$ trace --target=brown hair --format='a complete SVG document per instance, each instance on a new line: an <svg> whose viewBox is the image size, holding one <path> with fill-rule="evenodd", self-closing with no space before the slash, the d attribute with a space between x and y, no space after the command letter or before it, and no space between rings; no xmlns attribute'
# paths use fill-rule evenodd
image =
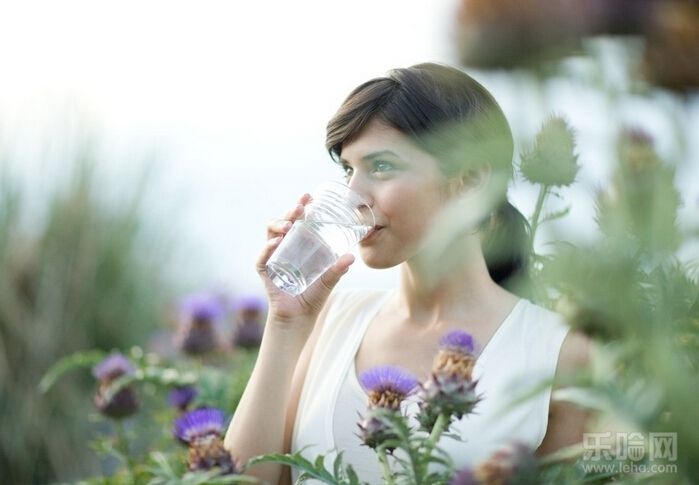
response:
<svg viewBox="0 0 699 485"><path fill-rule="evenodd" d="M356 138L370 121L376 118L407 135L426 151L437 157L444 176L455 176L486 167L512 175L513 140L509 124L495 99L482 85L460 70L439 64L425 63L392 70L385 76L366 81L352 91L327 126L326 146L333 160L338 163L343 146ZM483 252L489 272L494 281L503 286L526 274L530 245L529 224L522 214L504 198L502 204L481 224Z"/></svg>

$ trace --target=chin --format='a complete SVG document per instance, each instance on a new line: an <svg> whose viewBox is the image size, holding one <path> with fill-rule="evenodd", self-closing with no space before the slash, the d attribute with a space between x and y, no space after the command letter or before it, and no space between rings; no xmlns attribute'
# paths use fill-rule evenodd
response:
<svg viewBox="0 0 699 485"><path fill-rule="evenodd" d="M398 260L394 257L380 257L376 255L370 254L365 253L364 251L360 251L360 255L365 265L370 268L375 269L386 269L394 267L400 264L403 261Z"/></svg>

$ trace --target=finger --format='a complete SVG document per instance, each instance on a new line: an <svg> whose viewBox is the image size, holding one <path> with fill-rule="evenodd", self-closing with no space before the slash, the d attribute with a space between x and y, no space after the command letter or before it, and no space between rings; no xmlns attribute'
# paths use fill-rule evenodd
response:
<svg viewBox="0 0 699 485"><path fill-rule="evenodd" d="M355 259L353 255L348 253L340 257L320 278L321 284L331 291L343 275L346 274Z"/></svg>
<svg viewBox="0 0 699 485"><path fill-rule="evenodd" d="M267 241L265 246L256 263L256 268L259 274L266 274L266 264L269 259L278 246L282 239L282 237L278 236Z"/></svg>
<svg viewBox="0 0 699 485"><path fill-rule="evenodd" d="M304 211L304 207L311 199L310 194L305 194L299 199L299 203L285 214L284 218L268 223L267 228L267 239L275 237L281 234L286 234L296 220L303 218Z"/></svg>
<svg viewBox="0 0 699 485"><path fill-rule="evenodd" d="M291 228L294 222L286 220L273 220L268 223L267 226L268 239L274 237L287 233Z"/></svg>

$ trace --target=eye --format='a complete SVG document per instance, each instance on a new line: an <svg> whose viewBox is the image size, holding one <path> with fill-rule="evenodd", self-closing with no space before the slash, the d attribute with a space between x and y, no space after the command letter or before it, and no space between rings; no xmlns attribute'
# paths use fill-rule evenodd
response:
<svg viewBox="0 0 699 485"><path fill-rule="evenodd" d="M394 165L388 162L381 160L375 160L373 166L373 171L381 173L382 172L386 172L394 169Z"/></svg>
<svg viewBox="0 0 699 485"><path fill-rule="evenodd" d="M344 162L341 166L342 171L344 172L345 178L349 178L352 175L353 169L351 166L345 163Z"/></svg>

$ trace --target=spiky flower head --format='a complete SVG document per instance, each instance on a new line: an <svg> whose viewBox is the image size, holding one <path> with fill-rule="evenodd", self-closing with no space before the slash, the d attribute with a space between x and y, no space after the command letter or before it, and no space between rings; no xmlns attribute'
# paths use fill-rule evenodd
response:
<svg viewBox="0 0 699 485"><path fill-rule="evenodd" d="M184 411L190 405L197 395L197 391L195 387L190 385L186 385L182 386L178 386L171 390L168 396L168 403L172 406Z"/></svg>
<svg viewBox="0 0 699 485"><path fill-rule="evenodd" d="M512 443L495 453L485 461L481 463L475 468L474 473L476 477L480 482L485 484L506 485L526 485L539 482L537 470L538 468L538 463L533 450L529 446L519 443Z"/></svg>
<svg viewBox="0 0 699 485"><path fill-rule="evenodd" d="M181 300L179 305L180 313L183 317L188 318L211 320L215 320L223 315L225 311L225 307L220 295L213 293L197 293L186 296Z"/></svg>
<svg viewBox="0 0 699 485"><path fill-rule="evenodd" d="M543 125L536 137L534 147L528 152L522 153L520 169L524 177L532 183L538 183L548 186L567 186L573 183L580 168L577 162L577 156L575 152L575 140L572 130L566 121L561 117L554 116L548 119Z"/></svg>
<svg viewBox="0 0 699 485"><path fill-rule="evenodd" d="M180 325L176 338L179 347L185 354L196 355L205 354L216 349L219 343L218 339L217 322L225 314L225 308L221 297L216 294L201 293L188 296L183 299L180 304Z"/></svg>
<svg viewBox="0 0 699 485"><path fill-rule="evenodd" d="M119 378L125 375L133 375L135 371L134 367L128 359L122 354L117 352L111 354L103 360L92 369L92 373L100 382L98 389L94 396L93 401L96 407L102 414L111 418L120 419L132 415L139 409L140 403L136 394L133 388L129 386L124 386L116 392L112 392L112 383Z"/></svg>
<svg viewBox="0 0 699 485"><path fill-rule="evenodd" d="M232 455L224 448L222 440L220 436L212 435L208 435L198 439L189 446L187 462L189 471L207 471L217 467L221 470L220 475L239 474L239 467Z"/></svg>
<svg viewBox="0 0 699 485"><path fill-rule="evenodd" d="M393 426L392 421L404 418L399 411L379 406L373 406L368 409L366 415L360 419L358 426L360 431L359 436L363 444L373 449L378 448L381 444L390 453L396 448L386 444L391 440L397 440L399 437Z"/></svg>
<svg viewBox="0 0 699 485"><path fill-rule="evenodd" d="M630 244L640 244L644 247L653 250L662 250L673 249L678 245L679 235L676 222L678 209L680 205L680 197L674 184L674 169L663 161L654 149L652 137L640 128L632 127L621 131L617 145L618 164L612 176L612 183L606 189L599 191L597 199L597 222L606 235L624 240L630 237Z"/></svg>
<svg viewBox="0 0 699 485"><path fill-rule="evenodd" d="M433 373L452 375L456 375L463 379L470 380L475 362L475 358L473 354L474 348L474 342L472 336L467 332L460 330L453 330L443 336L440 342L440 348L434 360L432 369Z"/></svg>
<svg viewBox="0 0 699 485"><path fill-rule="evenodd" d="M360 379L360 383L369 396L370 406L379 406L399 411L401 402L411 393L416 389L418 382L416 378L407 371L399 367L387 365L388 366L379 366L371 368L361 374Z"/></svg>
<svg viewBox="0 0 699 485"><path fill-rule="evenodd" d="M140 407L140 402L133 388L128 386L123 387L113 394L109 390L109 386L101 385L94 397L93 401L96 407L102 414L111 418L118 419L127 417L137 412Z"/></svg>
<svg viewBox="0 0 699 485"><path fill-rule="evenodd" d="M133 365L126 356L118 352L114 352L108 356L95 366L92 369L93 376L102 382L111 382L124 375L131 375L136 371Z"/></svg>
<svg viewBox="0 0 699 485"><path fill-rule="evenodd" d="M190 443L197 439L210 435L222 436L225 425L225 415L220 409L214 408L200 408L195 410L188 412L176 419L174 423L173 433L182 443Z"/></svg>
<svg viewBox="0 0 699 485"><path fill-rule="evenodd" d="M458 374L449 374L437 372L432 374L428 380L422 384L418 394L420 401L417 419L422 429L431 432L439 416L443 414L452 419L460 419L465 415L471 413L482 398L476 392L477 381L473 381L464 378Z"/></svg>
<svg viewBox="0 0 699 485"><path fill-rule="evenodd" d="M255 295L247 295L238 298L233 302L232 309L235 312L240 314L244 319L251 318L255 318L261 316L266 310L267 305L264 299Z"/></svg>
<svg viewBox="0 0 699 485"><path fill-rule="evenodd" d="M263 333L263 328L259 321L251 320L245 320L237 324L233 340L233 344L238 347L245 348L256 348L260 346Z"/></svg>
<svg viewBox="0 0 699 485"><path fill-rule="evenodd" d="M472 380L472 374L475 363L475 357L473 353L475 345L472 336L467 332L460 330L455 330L444 335L440 341L440 348L433 362L432 372L428 380L420 385L418 395L420 399L418 419L423 430L431 431L440 415L445 414L451 419L459 419L472 411L481 398L476 393L476 382Z"/></svg>
<svg viewBox="0 0 699 485"><path fill-rule="evenodd" d="M464 468L457 471L452 477L449 482L449 485L479 485L480 483L475 476L474 472L469 468Z"/></svg>
<svg viewBox="0 0 699 485"><path fill-rule="evenodd" d="M212 408L200 408L186 413L174 421L173 435L181 442L189 445L188 464L188 469L193 471L200 470L209 470L215 467L219 467L222 474L238 473L238 467L233 457L223 446L222 437L225 427L225 415L220 409Z"/></svg>

